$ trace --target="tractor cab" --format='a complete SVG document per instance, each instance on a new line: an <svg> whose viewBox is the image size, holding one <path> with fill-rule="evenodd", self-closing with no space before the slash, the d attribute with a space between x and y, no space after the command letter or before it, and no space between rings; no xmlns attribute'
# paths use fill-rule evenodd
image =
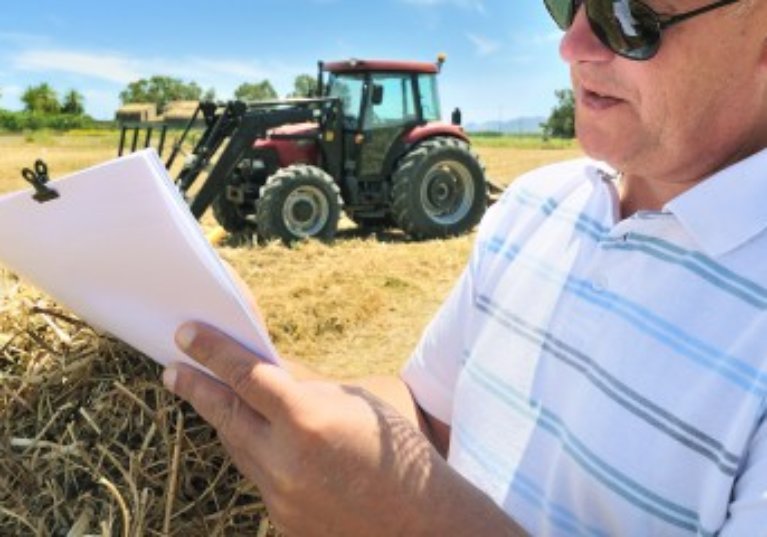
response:
<svg viewBox="0 0 767 537"><path fill-rule="evenodd" d="M353 220L364 225L373 225L391 222L390 204L392 183L391 178L401 158L420 142L440 136L469 142L460 125L442 122L437 79L445 58L441 55L436 63L407 61L375 60L351 60L319 63L318 85L322 96L339 101L343 162L339 164L342 185L346 188L345 197L354 202L346 207L346 212Z"/></svg>
<svg viewBox="0 0 767 537"><path fill-rule="evenodd" d="M336 62L321 64L323 68L329 75L325 91L326 96L339 98L343 106L345 127L351 130L365 130L390 126L400 126L441 120L436 77L439 71L438 64L418 62L370 61L350 60L345 62Z"/></svg>

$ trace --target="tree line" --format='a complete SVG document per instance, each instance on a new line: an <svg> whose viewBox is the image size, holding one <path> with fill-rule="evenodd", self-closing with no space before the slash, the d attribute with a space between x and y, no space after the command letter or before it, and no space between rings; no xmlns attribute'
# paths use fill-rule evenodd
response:
<svg viewBox="0 0 767 537"><path fill-rule="evenodd" d="M15 131L43 128L66 129L92 127L96 122L84 112L85 100L82 94L73 89L68 90L62 97L47 83L27 87L21 97L24 107L23 111L15 112L0 109L0 129ZM197 83L184 81L168 76L156 75L129 83L119 95L122 104L139 103L153 103L158 113L163 113L169 102L181 100L216 100L216 94L213 88L204 91ZM556 90L557 103L546 122L541 125L544 137L574 138L574 98L572 90ZM244 82L234 90L234 99L246 101L274 100L278 98L277 92L267 79L257 82ZM301 74L294 78L294 89L285 97L292 98L313 96L317 80L309 74Z"/></svg>
<svg viewBox="0 0 767 537"><path fill-rule="evenodd" d="M70 89L61 96L48 82L26 88L22 95L23 110L19 111L0 110L0 130L18 131L45 128L60 130L93 127L98 123L85 113L85 97L75 89ZM155 105L158 113L163 113L169 102L181 100L216 100L215 91L211 88L205 91L195 82L188 82L168 76L157 75L129 83L119 94L120 100L123 105L131 103L149 103ZM234 92L234 99L249 101L274 100L278 98L278 93L267 79L253 83L241 83ZM316 83L316 79L310 75L302 74L295 77L293 90L285 97L307 97L313 94Z"/></svg>
<svg viewBox="0 0 767 537"><path fill-rule="evenodd" d="M16 112L0 109L0 129L19 131L28 129L33 130L41 128L65 129L84 128L93 125L93 119L84 113L84 96L72 88L60 98L55 90L47 82L28 87L21 96L21 100L24 104L24 110Z"/></svg>
<svg viewBox="0 0 767 537"><path fill-rule="evenodd" d="M155 105L158 113L163 113L168 104L173 101L194 100L216 100L216 91L212 88L205 91L195 82L184 82L180 79L157 75L151 77L132 82L120 93L121 104L140 103L149 103ZM253 83L246 82L239 85L234 92L234 99L248 101L261 101L278 99L278 94L268 79ZM294 88L286 97L291 98L311 96L314 92L317 80L309 74L300 74L294 80Z"/></svg>

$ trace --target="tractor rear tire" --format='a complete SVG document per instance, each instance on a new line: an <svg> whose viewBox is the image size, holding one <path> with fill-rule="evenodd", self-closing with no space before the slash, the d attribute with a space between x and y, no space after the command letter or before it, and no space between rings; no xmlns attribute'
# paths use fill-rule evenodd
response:
<svg viewBox="0 0 767 537"><path fill-rule="evenodd" d="M232 234L239 234L252 232L254 229L254 225L243 217L235 203L226 198L226 195L222 193L213 200L212 209L215 220L228 232Z"/></svg>
<svg viewBox="0 0 767 537"><path fill-rule="evenodd" d="M330 175L317 167L306 165L294 165L279 170L267 180L266 184L261 188L256 213L258 240L262 242L278 239L287 244L309 238L315 238L326 241L330 240L334 237L337 230L342 204L339 187Z"/></svg>
<svg viewBox="0 0 767 537"><path fill-rule="evenodd" d="M394 219L402 230L415 239L433 239L459 235L469 231L481 220L487 205L487 189L483 167L467 143L456 138L438 137L423 141L401 159L392 177L392 211Z"/></svg>

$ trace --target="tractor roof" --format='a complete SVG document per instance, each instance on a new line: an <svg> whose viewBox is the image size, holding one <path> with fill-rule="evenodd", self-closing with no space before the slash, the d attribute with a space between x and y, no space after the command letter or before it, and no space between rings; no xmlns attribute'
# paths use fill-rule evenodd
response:
<svg viewBox="0 0 767 537"><path fill-rule="evenodd" d="M349 59L351 60L328 62L323 64L324 70L333 73L376 72L406 72L411 73L434 74L439 72L438 64L426 62L387 60L369 60Z"/></svg>

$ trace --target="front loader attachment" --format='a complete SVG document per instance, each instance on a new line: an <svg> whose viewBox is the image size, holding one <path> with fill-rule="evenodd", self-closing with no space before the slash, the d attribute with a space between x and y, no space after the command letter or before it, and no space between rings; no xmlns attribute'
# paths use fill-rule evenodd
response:
<svg viewBox="0 0 767 537"><path fill-rule="evenodd" d="M118 156L135 152L139 149L154 147L161 157L165 147L167 132L167 125L163 124L150 124L136 123L134 124L123 124L121 128L118 152ZM157 139L152 139L156 133Z"/></svg>

